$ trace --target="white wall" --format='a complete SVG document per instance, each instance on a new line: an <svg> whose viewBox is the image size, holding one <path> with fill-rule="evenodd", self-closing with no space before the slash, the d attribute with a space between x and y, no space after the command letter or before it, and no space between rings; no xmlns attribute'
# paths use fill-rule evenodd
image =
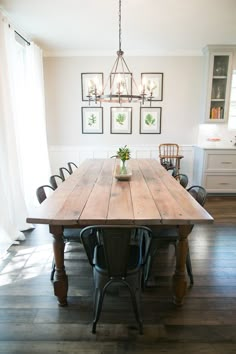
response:
<svg viewBox="0 0 236 354"><path fill-rule="evenodd" d="M127 57L126 61L133 72L136 83L140 82L140 72L162 72L164 76L163 101L155 102L155 106L162 107L162 133L158 135L149 135L139 134L139 104L133 105L133 135L122 135L110 134L110 104L104 104L104 135L81 134L81 106L88 106L88 102L81 102L81 73L92 72L103 72L106 79L114 61L114 57L45 57L44 61L46 106L46 110L49 145L76 145L83 146L96 145L103 146L115 144L158 144L162 142L174 141L180 144L194 144L197 140L197 132L199 121L203 72L203 57Z"/></svg>
<svg viewBox="0 0 236 354"><path fill-rule="evenodd" d="M194 57L129 57L125 58L134 76L136 82L140 83L141 72L160 72L164 73L163 101L155 102L155 106L162 107L162 130L160 135L151 135L139 134L139 114L140 108L139 104L133 104L133 127L131 135L124 134L122 135L110 134L110 104L104 104L104 134L81 134L81 106L88 106L88 102L81 102L81 73L92 72L103 72L105 81L113 64L115 57L44 57L44 64L47 126L49 146L53 172L59 166L69 160L73 160L79 162L86 157L110 157L117 147L126 144L131 148L134 157L158 157L157 149L159 144L163 142L175 142L181 145L181 149L185 152L185 157L182 161L182 171L191 175L192 171L192 153L191 146L197 143L198 129L201 111L201 97L203 78L203 70L204 58L200 56Z"/></svg>

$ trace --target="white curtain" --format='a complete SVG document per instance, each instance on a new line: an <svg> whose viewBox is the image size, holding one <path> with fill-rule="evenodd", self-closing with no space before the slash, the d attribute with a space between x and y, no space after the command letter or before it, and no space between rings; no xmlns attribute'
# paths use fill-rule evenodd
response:
<svg viewBox="0 0 236 354"><path fill-rule="evenodd" d="M47 182L50 172L46 136L44 105L43 76L42 65L42 52L33 44L26 48L26 52L24 66L24 81L21 76L21 84L19 84L19 54L15 36L14 29L8 25L7 21L0 12L0 131L0 245L0 255L16 240L23 240L24 236L21 231L31 227L26 221L26 217L30 207L33 203L36 187Z"/></svg>
<svg viewBox="0 0 236 354"><path fill-rule="evenodd" d="M43 71L42 52L40 48L33 43L31 45L26 47L25 64L25 78L26 95L23 99L24 103L21 116L18 120L17 130L19 149L21 173L23 181L24 195L26 200L28 211L37 204L38 205L35 195L36 188L41 185L49 183L50 170L46 131L45 112L44 89Z"/></svg>

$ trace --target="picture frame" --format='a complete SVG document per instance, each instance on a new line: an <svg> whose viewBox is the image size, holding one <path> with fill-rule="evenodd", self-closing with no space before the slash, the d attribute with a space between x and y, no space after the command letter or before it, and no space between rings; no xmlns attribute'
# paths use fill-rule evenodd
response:
<svg viewBox="0 0 236 354"><path fill-rule="evenodd" d="M88 106L90 107L81 107L82 127L82 134L103 134L103 107L92 107Z"/></svg>
<svg viewBox="0 0 236 354"><path fill-rule="evenodd" d="M122 92L123 95L132 94L132 73L126 73L119 72L115 73L111 73L110 78L110 90L113 95L118 94L118 85L119 85L117 81L120 80L121 80ZM113 86L112 83L113 79L114 81ZM124 82L125 80L125 84Z"/></svg>
<svg viewBox="0 0 236 354"><path fill-rule="evenodd" d="M110 130L111 134L132 134L132 107L110 107Z"/></svg>
<svg viewBox="0 0 236 354"><path fill-rule="evenodd" d="M145 86L145 91L146 89L147 93L150 93L151 87L149 90L150 85L154 85L153 93L152 97L153 97L152 101L162 101L163 99L163 77L164 77L163 73L153 73L147 72L145 73L141 73L141 81L143 86Z"/></svg>
<svg viewBox="0 0 236 354"><path fill-rule="evenodd" d="M161 125L162 111L162 107L140 107L140 134L161 134Z"/></svg>
<svg viewBox="0 0 236 354"><path fill-rule="evenodd" d="M82 97L82 101L89 101L88 95L90 90L94 90L96 85L96 89L101 92L103 87L104 81L103 73L99 72L94 72L90 73L81 73L81 87Z"/></svg>

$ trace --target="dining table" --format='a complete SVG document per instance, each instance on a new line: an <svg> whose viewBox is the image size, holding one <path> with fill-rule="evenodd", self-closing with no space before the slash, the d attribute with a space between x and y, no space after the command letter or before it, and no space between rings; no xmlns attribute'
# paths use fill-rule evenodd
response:
<svg viewBox="0 0 236 354"><path fill-rule="evenodd" d="M55 276L53 281L54 293L60 306L67 306L68 280L64 263L64 247L63 232L64 228L81 228L91 225L143 225L153 229L168 226L177 226L179 237L177 247L176 265L172 280L173 302L177 305L182 305L187 288L185 268L188 245L188 237L194 224L212 223L214 219L160 163L157 159L129 159L128 164L129 178L119 179L119 159L106 158L108 159L87 159L41 204L30 211L26 222L33 224L49 224L49 231L53 237L53 248L55 264Z"/></svg>

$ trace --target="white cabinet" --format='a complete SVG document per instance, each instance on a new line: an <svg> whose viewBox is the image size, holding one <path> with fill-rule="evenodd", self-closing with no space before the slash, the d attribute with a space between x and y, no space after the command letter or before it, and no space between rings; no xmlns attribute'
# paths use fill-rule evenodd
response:
<svg viewBox="0 0 236 354"><path fill-rule="evenodd" d="M232 63L233 55L235 47L231 46L207 46L204 50L206 57L206 88L204 96L205 96L205 112L204 123L224 123L228 118L229 103L231 83L232 71Z"/></svg>
<svg viewBox="0 0 236 354"><path fill-rule="evenodd" d="M194 162L194 167L193 180L194 184L202 185L209 193L236 193L236 148L228 149L215 149L209 148L195 147Z"/></svg>

